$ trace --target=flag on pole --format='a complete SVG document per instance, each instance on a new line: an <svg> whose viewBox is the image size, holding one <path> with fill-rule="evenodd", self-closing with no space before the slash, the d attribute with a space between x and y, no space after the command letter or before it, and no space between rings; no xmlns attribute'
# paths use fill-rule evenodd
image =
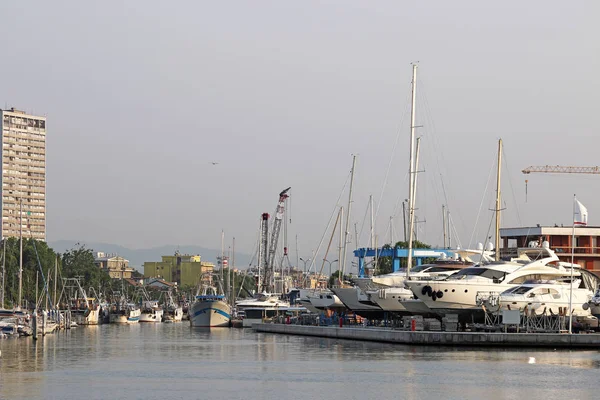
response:
<svg viewBox="0 0 600 400"><path fill-rule="evenodd" d="M576 199L575 198L574 211L574 225L577 226L587 226L588 216L588 212L586 207L580 202Z"/></svg>

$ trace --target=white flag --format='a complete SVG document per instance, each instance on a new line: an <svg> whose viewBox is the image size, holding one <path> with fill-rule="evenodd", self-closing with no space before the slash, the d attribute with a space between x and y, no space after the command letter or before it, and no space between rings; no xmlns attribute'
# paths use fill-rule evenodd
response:
<svg viewBox="0 0 600 400"><path fill-rule="evenodd" d="M588 217L588 213L587 209L582 203L575 199L574 210L574 225L577 226L587 226Z"/></svg>

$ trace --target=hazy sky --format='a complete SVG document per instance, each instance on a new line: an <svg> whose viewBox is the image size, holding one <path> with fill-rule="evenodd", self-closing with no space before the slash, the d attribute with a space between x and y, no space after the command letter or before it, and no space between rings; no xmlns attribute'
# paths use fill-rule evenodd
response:
<svg viewBox="0 0 600 400"><path fill-rule="evenodd" d="M193 244L219 248L221 228L240 251L253 252L260 213L274 211L279 190L292 186L292 223L289 227L290 247L298 234L300 256L306 258L315 249L350 170L351 154L358 154L352 222L362 226L370 193L381 203L376 229L381 243L398 200L407 197L407 183L411 62L419 61L417 117L422 144L418 197L419 239L441 245L441 205L445 202L441 182L463 247L467 246L475 227L476 241L484 241L490 220L495 180L486 181L495 161L498 137L504 139L506 162L503 172L504 226L570 223L573 193L588 207L590 224L600 225L600 176L530 175L527 203L522 169L529 165L597 165L599 160L600 29L596 20L600 12L598 1L438 1L416 2L384 1L276 1L221 2L109 1L17 1L0 3L0 33L3 45L0 67L0 103L48 117L48 240L73 239L101 241L139 248L165 244ZM400 134L384 197L379 199L394 144ZM396 213L396 234L401 233L401 216ZM363 232L360 245L367 245L367 232ZM484 195L480 220L474 224Z"/></svg>

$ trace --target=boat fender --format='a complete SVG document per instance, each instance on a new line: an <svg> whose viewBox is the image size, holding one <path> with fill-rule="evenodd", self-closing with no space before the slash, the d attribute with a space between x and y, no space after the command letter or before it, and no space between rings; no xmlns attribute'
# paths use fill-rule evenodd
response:
<svg viewBox="0 0 600 400"><path fill-rule="evenodd" d="M436 292L432 292L431 295L433 301L436 301L437 297L437 293Z"/></svg>
<svg viewBox="0 0 600 400"><path fill-rule="evenodd" d="M589 305L588 303L584 303L582 306L583 310L587 310L589 309Z"/></svg>
<svg viewBox="0 0 600 400"><path fill-rule="evenodd" d="M423 287L422 290L422 295L426 295L428 292L429 286L427 285Z"/></svg>
<svg viewBox="0 0 600 400"><path fill-rule="evenodd" d="M441 299L443 297L443 293L440 289L436 294L437 294L437 298Z"/></svg>

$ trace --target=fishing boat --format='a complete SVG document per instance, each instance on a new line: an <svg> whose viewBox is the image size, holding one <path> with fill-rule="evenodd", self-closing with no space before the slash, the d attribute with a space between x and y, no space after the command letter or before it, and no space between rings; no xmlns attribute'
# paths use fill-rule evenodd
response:
<svg viewBox="0 0 600 400"><path fill-rule="evenodd" d="M159 305L157 300L147 300L142 303L140 319L139 322L143 322L158 323L162 322L163 318L164 311L160 305Z"/></svg>
<svg viewBox="0 0 600 400"><path fill-rule="evenodd" d="M189 307L189 319L191 327L229 327L231 320L231 306L226 302L224 293L213 286L210 278L209 283L200 285L197 293L195 297L195 302Z"/></svg>
<svg viewBox="0 0 600 400"><path fill-rule="evenodd" d="M167 293L167 299L165 307L164 318L164 322L181 322L183 318L183 307L174 301L171 291L167 292Z"/></svg>
<svg viewBox="0 0 600 400"><path fill-rule="evenodd" d="M129 324L138 323L140 320L141 312L140 308L136 305L132 303L127 302L124 296L120 296L122 297L118 301L111 305L109 313L109 323Z"/></svg>

